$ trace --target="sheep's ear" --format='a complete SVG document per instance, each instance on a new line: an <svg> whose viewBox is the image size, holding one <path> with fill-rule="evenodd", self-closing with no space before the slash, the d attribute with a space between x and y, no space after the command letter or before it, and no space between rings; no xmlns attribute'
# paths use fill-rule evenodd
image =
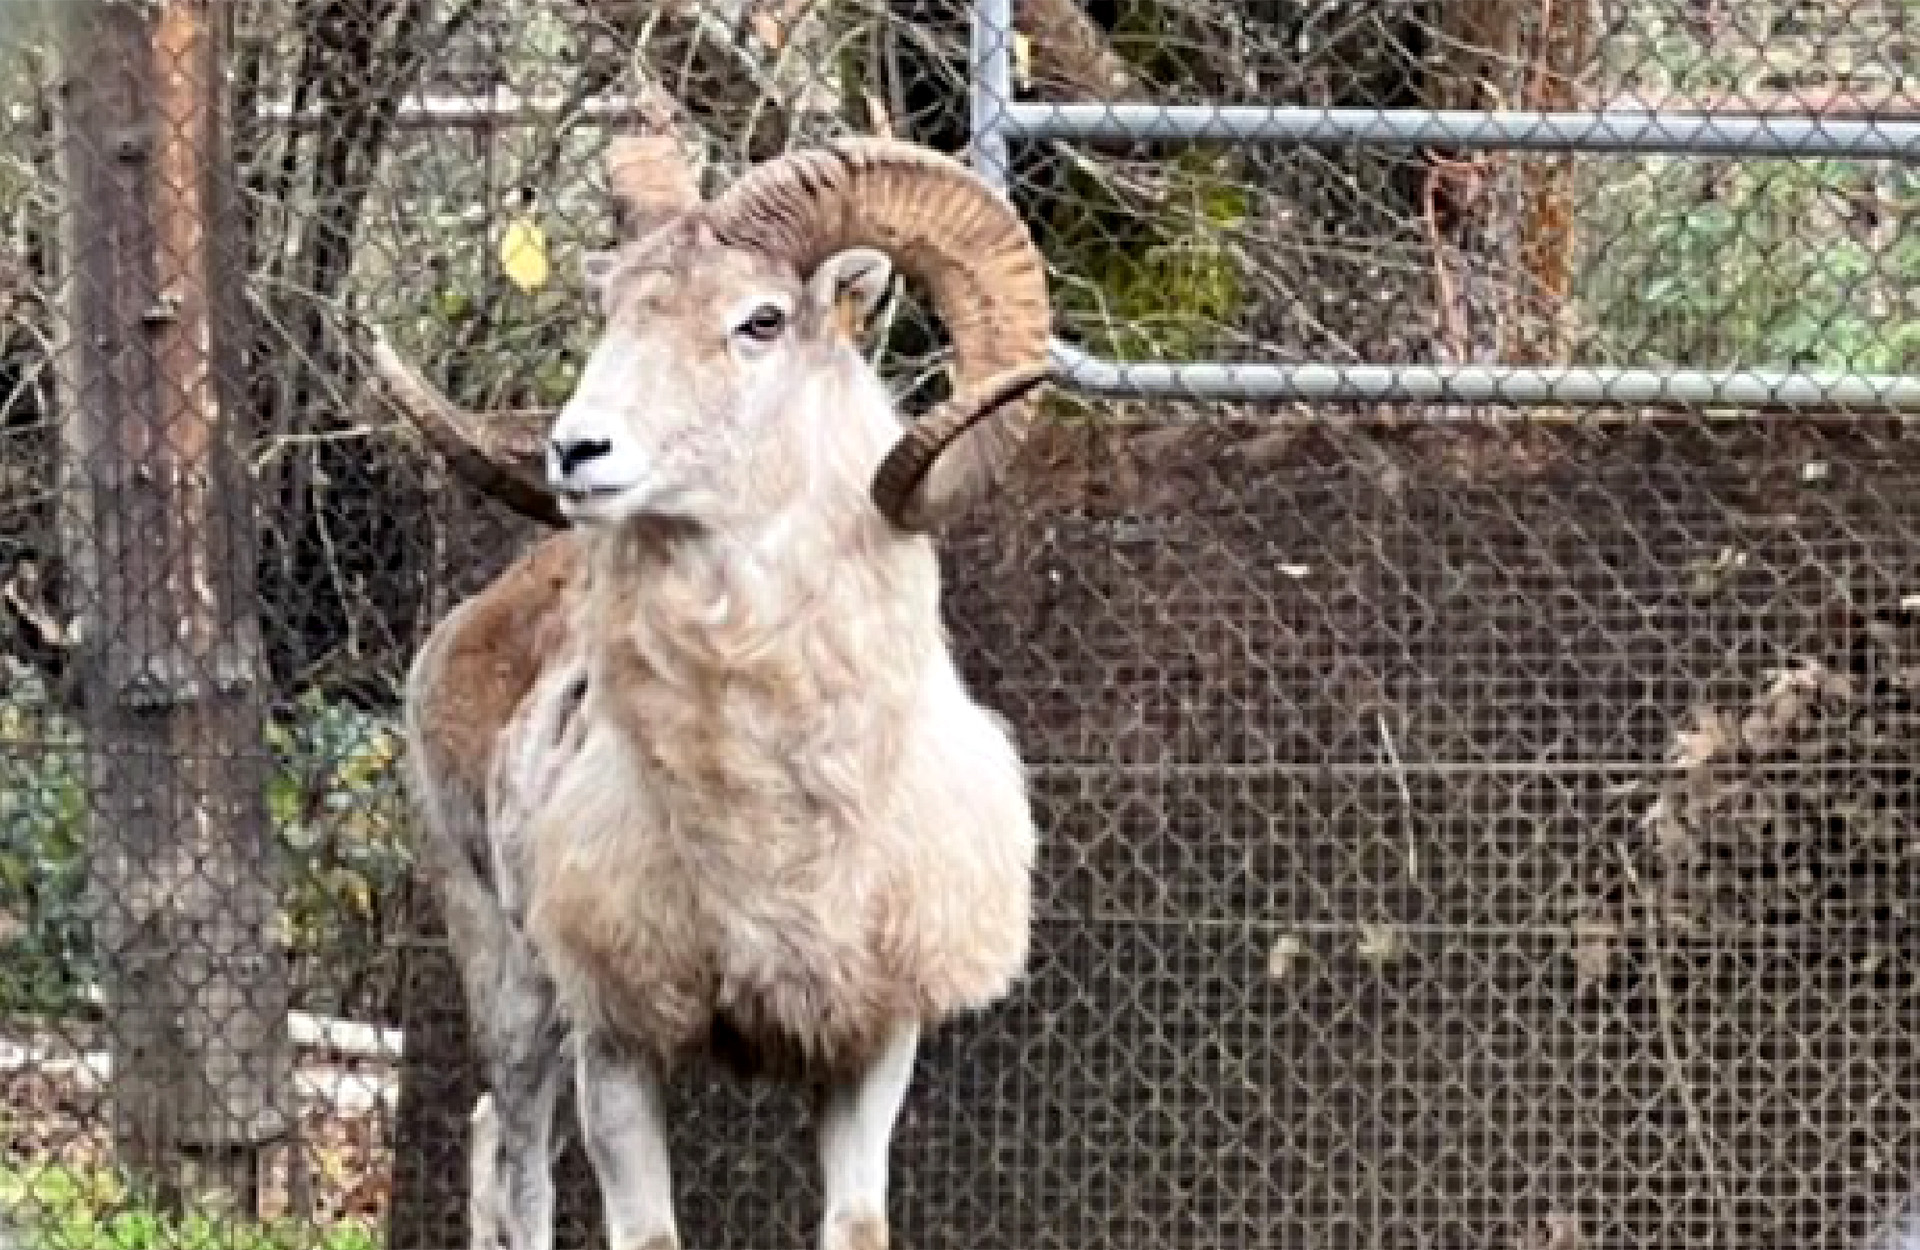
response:
<svg viewBox="0 0 1920 1250"><path fill-rule="evenodd" d="M581 272L583 284L590 298L597 304L603 303L607 282L617 261L617 253L610 250L589 250L582 255Z"/></svg>
<svg viewBox="0 0 1920 1250"><path fill-rule="evenodd" d="M835 254L821 264L808 283L808 301L817 313L830 317L837 330L851 340L856 340L864 334L870 320L886 299L893 272L892 262L884 253L870 248L853 248Z"/></svg>

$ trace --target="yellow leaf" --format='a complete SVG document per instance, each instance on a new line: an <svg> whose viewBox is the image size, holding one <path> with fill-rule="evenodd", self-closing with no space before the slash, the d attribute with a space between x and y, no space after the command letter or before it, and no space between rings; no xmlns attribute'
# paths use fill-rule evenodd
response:
<svg viewBox="0 0 1920 1250"><path fill-rule="evenodd" d="M500 263L508 278L524 291L532 292L546 283L550 274L544 231L529 218L521 217L511 222L503 234L499 250Z"/></svg>

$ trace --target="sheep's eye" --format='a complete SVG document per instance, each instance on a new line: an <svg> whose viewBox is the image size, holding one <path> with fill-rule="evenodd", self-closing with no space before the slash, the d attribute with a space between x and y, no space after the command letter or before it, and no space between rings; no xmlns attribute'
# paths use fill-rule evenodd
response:
<svg viewBox="0 0 1920 1250"><path fill-rule="evenodd" d="M780 334L785 324L785 315L781 309L772 305L763 305L752 313L739 328L740 332L753 340L764 343L770 342Z"/></svg>

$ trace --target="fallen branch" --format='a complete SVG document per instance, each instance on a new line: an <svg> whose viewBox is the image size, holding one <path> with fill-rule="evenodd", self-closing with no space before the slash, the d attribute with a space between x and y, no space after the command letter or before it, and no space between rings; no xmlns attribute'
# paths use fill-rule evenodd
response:
<svg viewBox="0 0 1920 1250"><path fill-rule="evenodd" d="M398 1076L393 1070L348 1069L328 1064L312 1064L296 1068L293 1074L294 1093L299 1099L346 1113L363 1113L378 1109L395 1110L398 1099ZM112 1055L102 1051L62 1053L50 1048L0 1040L0 1074L30 1074L69 1082L82 1093L105 1092L111 1084L113 1065Z"/></svg>
<svg viewBox="0 0 1920 1250"><path fill-rule="evenodd" d="M295 1046L332 1055L381 1060L399 1060L404 1050L404 1034L399 1030L293 1010L287 1016L289 1034ZM95 1007L104 1006L104 993L96 986L87 986L81 992L82 999ZM0 1040L0 1047L9 1044Z"/></svg>

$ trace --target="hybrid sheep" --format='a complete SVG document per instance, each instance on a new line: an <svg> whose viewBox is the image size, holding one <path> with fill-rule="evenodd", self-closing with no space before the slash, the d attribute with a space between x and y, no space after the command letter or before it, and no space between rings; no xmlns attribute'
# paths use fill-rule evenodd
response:
<svg viewBox="0 0 1920 1250"><path fill-rule="evenodd" d="M1026 961L1035 834L1022 762L1007 726L968 694L946 645L932 531L1003 473L1032 423L1032 391L1048 377L1049 302L1043 261L1012 208L956 161L903 142L848 140L757 166L709 203L668 138L619 140L610 163L629 238L585 267L606 325L575 390L537 449L450 405L380 342L377 366L407 411L471 482L564 531L547 538L435 628L416 658L405 695L411 788L488 1078L474 1237L489 1250L549 1250L553 1215L549 1133L556 1091L570 1068L613 1250L667 1250L678 1245L661 1091L681 1064L707 1055L746 1075L802 1082L817 1091L824 1250L881 1250L885 1245L888 1148L924 1030L1006 996ZM954 397L906 426L855 338L888 289L894 263L925 285L955 347Z"/></svg>

